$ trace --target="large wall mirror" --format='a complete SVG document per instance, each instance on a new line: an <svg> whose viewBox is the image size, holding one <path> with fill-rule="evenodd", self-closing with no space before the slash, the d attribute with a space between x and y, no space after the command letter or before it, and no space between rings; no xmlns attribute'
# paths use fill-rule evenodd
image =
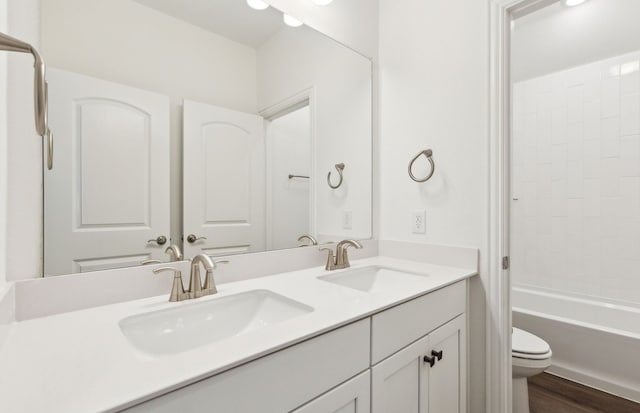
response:
<svg viewBox="0 0 640 413"><path fill-rule="evenodd" d="M371 150L371 60L310 28L285 26L282 13L274 9L254 10L241 0L40 0L41 50L48 66L50 126L54 134L54 169L44 173L44 276L132 266L175 258L166 248L176 244L187 259L202 252L214 256L288 248L349 238L360 239L371 237Z"/></svg>

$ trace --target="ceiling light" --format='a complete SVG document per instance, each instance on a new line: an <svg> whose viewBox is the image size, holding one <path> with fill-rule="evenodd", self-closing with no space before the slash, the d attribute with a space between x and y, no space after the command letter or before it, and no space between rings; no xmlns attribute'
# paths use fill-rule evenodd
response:
<svg viewBox="0 0 640 413"><path fill-rule="evenodd" d="M302 25L304 23L299 20L298 20L287 14L284 14L283 17L284 23L292 27L298 27Z"/></svg>
<svg viewBox="0 0 640 413"><path fill-rule="evenodd" d="M260 0L246 0L247 4L252 8L258 10L263 10L269 7L269 4L264 1Z"/></svg>
<svg viewBox="0 0 640 413"><path fill-rule="evenodd" d="M329 4L334 0L311 0L317 5L324 6Z"/></svg>
<svg viewBox="0 0 640 413"><path fill-rule="evenodd" d="M563 4L566 6L570 7L577 6L585 2L587 0L563 0Z"/></svg>

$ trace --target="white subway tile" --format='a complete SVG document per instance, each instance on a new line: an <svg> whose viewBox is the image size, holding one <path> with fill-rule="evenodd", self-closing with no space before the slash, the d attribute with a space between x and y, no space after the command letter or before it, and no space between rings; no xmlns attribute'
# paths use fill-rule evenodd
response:
<svg viewBox="0 0 640 413"><path fill-rule="evenodd" d="M567 144L560 144L552 146L551 175L553 180L566 179L567 175Z"/></svg>
<svg viewBox="0 0 640 413"><path fill-rule="evenodd" d="M624 177L635 177L640 176L640 135L631 135L620 138L620 175Z"/></svg>
<svg viewBox="0 0 640 413"><path fill-rule="evenodd" d="M583 198L583 182L584 178L583 169L583 165L582 161L568 161L567 166L567 194L568 198Z"/></svg>
<svg viewBox="0 0 640 413"><path fill-rule="evenodd" d="M581 84L577 84L572 86L568 88L567 93L567 119L568 123L574 123L583 121L584 102L583 92L584 86Z"/></svg>
<svg viewBox="0 0 640 413"><path fill-rule="evenodd" d="M602 85L602 117L616 116L619 114L620 98L620 90L619 77L609 77L611 78L604 79Z"/></svg>
<svg viewBox="0 0 640 413"><path fill-rule="evenodd" d="M640 93L640 60L634 60L629 62L628 62L621 65L621 94L633 94Z"/></svg>
<svg viewBox="0 0 640 413"><path fill-rule="evenodd" d="M599 217L601 212L600 179L584 179L584 217Z"/></svg>
<svg viewBox="0 0 640 413"><path fill-rule="evenodd" d="M622 202L621 207L620 216L627 218L640 218L640 177L624 177L620 179L620 193ZM640 255L640 250L637 251Z"/></svg>
<svg viewBox="0 0 640 413"><path fill-rule="evenodd" d="M620 131L622 136L633 135L640 134L640 94L628 94L622 96L620 100Z"/></svg>
<svg viewBox="0 0 640 413"><path fill-rule="evenodd" d="M567 190L567 182L565 178L560 180L552 181L552 198L551 202L552 206L551 212L553 217L567 217L567 205L568 201Z"/></svg>
<svg viewBox="0 0 640 413"><path fill-rule="evenodd" d="M551 199L552 195L552 164L538 164L536 172L537 173L536 180L536 185L537 191L536 195L539 200L544 199Z"/></svg>
<svg viewBox="0 0 640 413"><path fill-rule="evenodd" d="M593 101L584 101L584 116L583 120L584 128L584 139L599 139L600 137L599 132L601 128L601 115L600 100Z"/></svg>

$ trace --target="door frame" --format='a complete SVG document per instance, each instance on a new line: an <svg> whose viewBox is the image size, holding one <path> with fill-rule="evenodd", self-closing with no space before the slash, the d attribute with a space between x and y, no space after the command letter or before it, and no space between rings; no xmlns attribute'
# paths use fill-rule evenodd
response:
<svg viewBox="0 0 640 413"><path fill-rule="evenodd" d="M312 235L317 233L317 226L316 191L317 179L314 179L316 168L317 138L316 125L316 96L315 87L310 87L292 95L277 103L260 110L258 114L264 118L265 126L264 130L265 142L265 166L266 172L265 177L266 181L265 190L266 194L265 205L265 224L266 246L267 250L271 250L271 237L273 233L272 222L272 188L271 159L272 148L268 140L267 142L269 122L305 106L309 106L310 134L310 142L311 152L310 161L309 198L309 233Z"/></svg>
<svg viewBox="0 0 640 413"><path fill-rule="evenodd" d="M490 102L489 113L490 119L489 160L489 219L488 244L489 270L487 332L487 382L487 411L499 413L511 413L512 406L511 329L512 325L511 304L511 281L509 269L503 269L503 257L509 257L510 170L511 160L511 83L510 68L511 24L512 20L554 3L560 0L490 0Z"/></svg>

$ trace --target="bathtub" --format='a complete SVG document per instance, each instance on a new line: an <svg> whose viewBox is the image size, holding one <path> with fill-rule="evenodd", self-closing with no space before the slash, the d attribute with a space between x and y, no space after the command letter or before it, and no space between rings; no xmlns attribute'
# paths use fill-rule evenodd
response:
<svg viewBox="0 0 640 413"><path fill-rule="evenodd" d="M513 325L537 335L549 343L553 353L552 365L547 371L557 375L640 403L640 308L608 303L517 286L512 289Z"/></svg>

